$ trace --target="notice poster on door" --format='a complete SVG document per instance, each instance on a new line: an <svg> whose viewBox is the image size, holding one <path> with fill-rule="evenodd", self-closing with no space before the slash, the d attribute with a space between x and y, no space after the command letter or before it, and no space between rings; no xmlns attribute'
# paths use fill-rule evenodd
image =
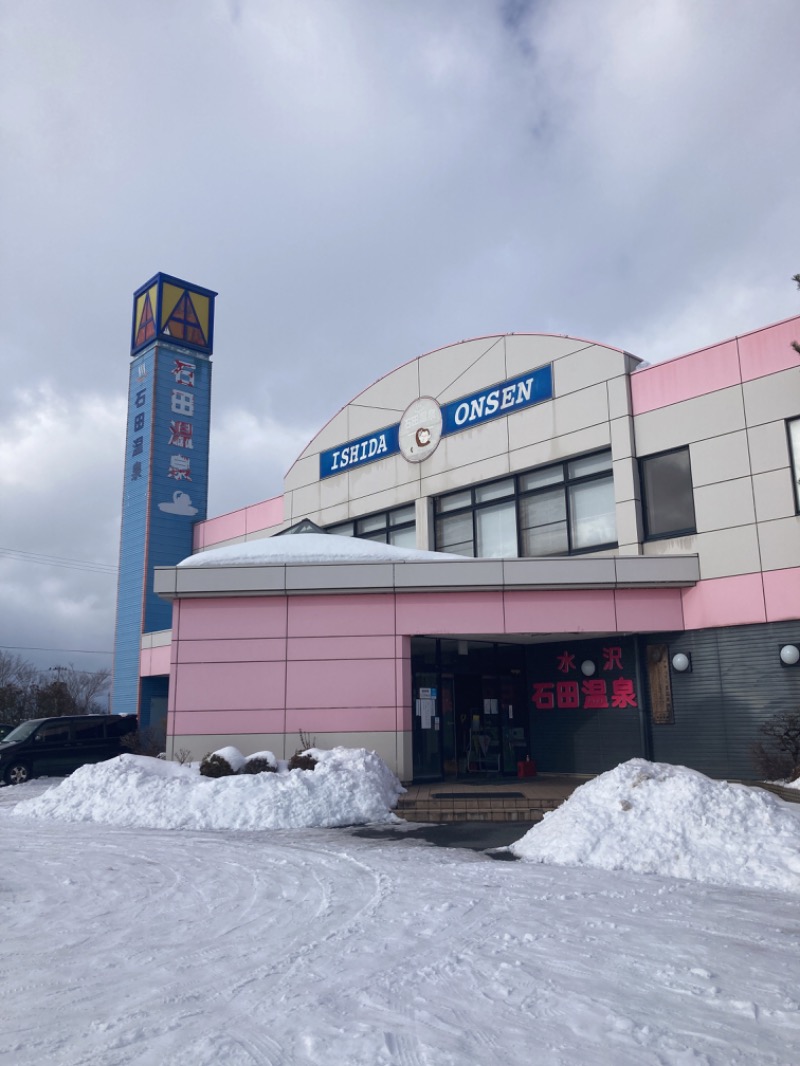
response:
<svg viewBox="0 0 800 1066"><path fill-rule="evenodd" d="M423 698L416 701L416 711L417 715L421 720L421 726L423 730L429 730L434 728L435 711L436 703L435 699Z"/></svg>

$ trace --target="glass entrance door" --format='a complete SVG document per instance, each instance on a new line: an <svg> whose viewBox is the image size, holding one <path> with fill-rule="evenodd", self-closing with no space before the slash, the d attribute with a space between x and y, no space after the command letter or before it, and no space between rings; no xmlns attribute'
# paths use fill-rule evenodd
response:
<svg viewBox="0 0 800 1066"><path fill-rule="evenodd" d="M412 642L413 768L415 781L482 775L517 774L517 763L529 755L528 708L525 699L525 652L521 646L452 639L414 638Z"/></svg>

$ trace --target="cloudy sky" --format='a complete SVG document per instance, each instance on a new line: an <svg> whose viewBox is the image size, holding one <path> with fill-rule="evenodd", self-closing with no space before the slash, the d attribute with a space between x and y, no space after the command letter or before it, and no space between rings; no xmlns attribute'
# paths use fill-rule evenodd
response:
<svg viewBox="0 0 800 1066"><path fill-rule="evenodd" d="M422 352L475 335L506 331L567 333L608 343L655 361L800 313L800 297L790 279L800 268L800 64L800 6L793 0L165 0L126 4L95 0L0 0L0 645L48 667L60 662L91 669L111 663L132 292L159 270L217 291L209 515L280 494L283 472L321 423L375 378Z"/></svg>

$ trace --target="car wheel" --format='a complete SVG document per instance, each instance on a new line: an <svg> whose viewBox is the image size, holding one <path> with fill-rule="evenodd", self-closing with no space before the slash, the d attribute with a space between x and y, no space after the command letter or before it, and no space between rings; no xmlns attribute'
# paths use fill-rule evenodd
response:
<svg viewBox="0 0 800 1066"><path fill-rule="evenodd" d="M22 763L16 763L9 766L5 773L5 780L7 784L12 785L20 784L29 780L30 776L30 772L27 766Z"/></svg>

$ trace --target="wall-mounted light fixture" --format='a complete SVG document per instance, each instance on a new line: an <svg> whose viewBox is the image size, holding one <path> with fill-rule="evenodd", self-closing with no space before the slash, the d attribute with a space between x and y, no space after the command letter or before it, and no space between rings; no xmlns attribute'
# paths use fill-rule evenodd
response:
<svg viewBox="0 0 800 1066"><path fill-rule="evenodd" d="M795 645L788 644L780 647L780 660L782 665L787 666L795 666L800 660L800 648Z"/></svg>
<svg viewBox="0 0 800 1066"><path fill-rule="evenodd" d="M588 659L582 662L580 666L581 671L584 676L590 677L596 673L596 665L592 660Z"/></svg>
<svg viewBox="0 0 800 1066"><path fill-rule="evenodd" d="M692 666L691 658L690 654L679 652L672 656L671 662L673 670L676 672L681 673L691 672Z"/></svg>

